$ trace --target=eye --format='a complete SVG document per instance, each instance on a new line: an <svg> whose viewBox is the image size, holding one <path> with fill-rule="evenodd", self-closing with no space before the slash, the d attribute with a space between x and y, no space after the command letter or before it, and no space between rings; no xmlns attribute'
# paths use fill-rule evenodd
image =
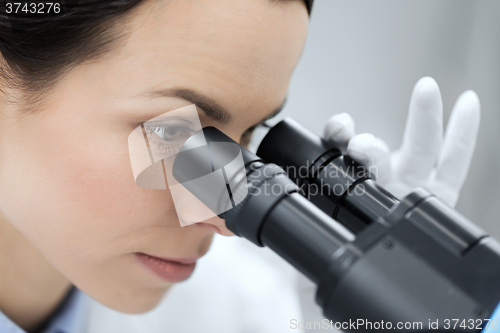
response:
<svg viewBox="0 0 500 333"><path fill-rule="evenodd" d="M160 124L145 124L145 130L150 146L156 148L165 153L169 154L175 153L175 150L179 149L186 140L196 131L192 129L190 123L183 121L171 121L170 123Z"/></svg>
<svg viewBox="0 0 500 333"><path fill-rule="evenodd" d="M166 141L171 141L180 136L185 128L177 125L170 126L166 125L168 126L159 126L155 127L152 129L152 133L153 133L162 139Z"/></svg>

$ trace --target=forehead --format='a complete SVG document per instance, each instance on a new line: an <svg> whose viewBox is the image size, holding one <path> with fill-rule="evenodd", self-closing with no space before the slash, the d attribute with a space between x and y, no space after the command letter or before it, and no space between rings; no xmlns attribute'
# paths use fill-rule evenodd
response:
<svg viewBox="0 0 500 333"><path fill-rule="evenodd" d="M308 14L302 1L285 2L278 5L267 0L238 1L234 0L183 0L159 1L147 1L136 10L127 25L128 32L126 41L119 51L109 57L105 80L112 80L114 93L126 96L137 96L152 90L178 88L194 89L224 104L226 108L248 111L250 100L267 108L279 106L285 97L291 75L301 53L307 32ZM113 73L119 74L119 80ZM260 107L254 104L252 108Z"/></svg>
<svg viewBox="0 0 500 333"><path fill-rule="evenodd" d="M264 68L268 71L275 69L270 74L278 74L282 63L294 64L301 49L307 28L308 16L303 3L298 1L289 2L273 6L269 0L254 0L250 1L240 0L181 0L159 1L155 0L146 2L132 24L128 48L129 54L137 53L149 56L148 62L157 59L158 61L169 60L168 67L199 65L201 70L207 65L216 66L212 69L229 71L235 67L247 70L247 79L260 73L259 69Z"/></svg>

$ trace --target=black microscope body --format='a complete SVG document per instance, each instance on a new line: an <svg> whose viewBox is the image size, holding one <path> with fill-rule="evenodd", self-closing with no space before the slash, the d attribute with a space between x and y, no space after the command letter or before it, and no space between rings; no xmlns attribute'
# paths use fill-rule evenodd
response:
<svg viewBox="0 0 500 333"><path fill-rule="evenodd" d="M273 127L261 143L256 155L241 147L247 180L239 186L247 186L248 194L243 201L220 216L226 220L226 226L237 235L245 238L260 246L267 246L287 261L317 285L316 301L322 308L325 316L347 331L381 332L394 330L405 331L479 332L487 325L496 324L490 318L500 302L500 244L455 210L423 188L417 189L401 201L374 182L372 172L334 148L290 119L286 119ZM198 157L186 150L177 157L173 168L174 177L181 182L192 178L182 165L194 163ZM235 142L216 129L210 127L202 129L208 144L215 142ZM189 139L183 146L189 148Z"/></svg>

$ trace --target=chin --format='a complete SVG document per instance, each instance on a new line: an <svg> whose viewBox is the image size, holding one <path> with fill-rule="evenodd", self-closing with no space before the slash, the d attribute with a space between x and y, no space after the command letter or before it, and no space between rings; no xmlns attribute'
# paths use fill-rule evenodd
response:
<svg viewBox="0 0 500 333"><path fill-rule="evenodd" d="M119 291L115 291L116 298L102 300L95 298L95 300L107 307L119 312L129 314L141 314L152 310L156 308L169 288L164 288L160 290L134 290L130 292Z"/></svg>

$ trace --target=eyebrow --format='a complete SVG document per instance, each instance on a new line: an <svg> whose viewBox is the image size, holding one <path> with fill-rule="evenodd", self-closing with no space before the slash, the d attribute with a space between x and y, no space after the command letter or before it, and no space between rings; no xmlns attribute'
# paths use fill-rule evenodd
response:
<svg viewBox="0 0 500 333"><path fill-rule="evenodd" d="M156 90L145 94L148 98L169 97L181 98L193 104L194 104L202 110L208 118L210 118L222 124L226 124L231 121L232 117L230 113L214 100L209 97L189 89L181 89L168 89ZM286 98L281 105L259 123L265 122L278 114L282 110L286 100Z"/></svg>
<svg viewBox="0 0 500 333"><path fill-rule="evenodd" d="M146 96L151 98L164 97L174 97L183 99L195 105L201 109L206 115L208 117L222 124L226 124L230 121L232 117L230 113L222 107L215 101L208 97L189 89L164 89L162 90L157 90L147 93Z"/></svg>

